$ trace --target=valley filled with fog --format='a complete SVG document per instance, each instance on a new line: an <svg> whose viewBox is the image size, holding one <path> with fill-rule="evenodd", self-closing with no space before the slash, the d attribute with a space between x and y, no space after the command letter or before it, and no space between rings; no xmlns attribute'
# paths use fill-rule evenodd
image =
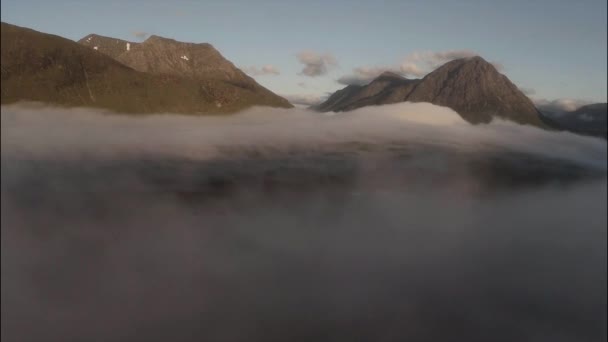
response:
<svg viewBox="0 0 608 342"><path fill-rule="evenodd" d="M253 108L231 116L119 115L92 109L61 109L32 104L3 106L1 119L2 299L2 339L37 341L351 341L597 341L606 339L606 201L607 141L496 120L489 124L471 125L449 108L422 103L403 103L394 105L372 106L345 113L318 113L300 109Z"/></svg>

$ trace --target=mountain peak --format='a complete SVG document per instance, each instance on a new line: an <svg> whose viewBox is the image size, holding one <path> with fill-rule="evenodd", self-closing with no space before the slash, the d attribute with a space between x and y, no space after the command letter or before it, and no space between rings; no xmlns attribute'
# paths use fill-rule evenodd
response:
<svg viewBox="0 0 608 342"><path fill-rule="evenodd" d="M87 35L78 41L79 43L84 44L90 43L94 41L95 40L103 40L114 41L125 42L129 42L125 40L106 36L101 35L93 33ZM132 42L130 42L130 43L134 43Z"/></svg>
<svg viewBox="0 0 608 342"><path fill-rule="evenodd" d="M160 42L175 43L179 43L177 40L156 35L151 35L143 42Z"/></svg>
<svg viewBox="0 0 608 342"><path fill-rule="evenodd" d="M174 39L153 35L128 53L121 54L116 60L138 71L156 74L163 74L201 80L210 79L224 80L238 83L250 88L258 86L255 81L247 76L224 57L209 43L195 43L181 42Z"/></svg>
<svg viewBox="0 0 608 342"><path fill-rule="evenodd" d="M92 33L86 36L78 41L79 44L87 46L107 55L115 59L116 58L125 52L129 51L137 45L138 43L128 41L120 39L109 37L104 36Z"/></svg>
<svg viewBox="0 0 608 342"><path fill-rule="evenodd" d="M529 124L544 127L538 111L530 99L525 96L507 77L502 74L489 62L479 56L474 56L448 62L427 75L412 93L408 96L408 100L415 102L428 102L452 108L461 115L464 119L473 123L489 122L495 117L502 117L516 122Z"/></svg>
<svg viewBox="0 0 608 342"><path fill-rule="evenodd" d="M377 77L379 78L404 78L404 77L396 73L390 71L386 71L384 72Z"/></svg>
<svg viewBox="0 0 608 342"><path fill-rule="evenodd" d="M372 83L383 82L396 82L407 81L408 79L394 72L389 71L385 71L371 81L370 84Z"/></svg>
<svg viewBox="0 0 608 342"><path fill-rule="evenodd" d="M467 69L488 72L498 72L491 62L489 62L482 57L475 55L477 56L466 57L453 60L444 64L438 68L433 72L446 69L451 70L461 68L465 68Z"/></svg>
<svg viewBox="0 0 608 342"><path fill-rule="evenodd" d="M475 64L492 64L486 60L482 57L478 55L476 55L472 56L464 57L452 60L452 62L460 63Z"/></svg>
<svg viewBox="0 0 608 342"><path fill-rule="evenodd" d="M475 55L473 56L461 58L468 61L478 62L481 62L488 63L484 58L478 55Z"/></svg>
<svg viewBox="0 0 608 342"><path fill-rule="evenodd" d="M212 45L208 43L200 43L184 42L173 39L160 36L156 35L150 35L142 44L164 44L174 46L180 46L184 47L186 46L190 47L209 48L214 49Z"/></svg>
<svg viewBox="0 0 608 342"><path fill-rule="evenodd" d="M330 104L322 104L318 108L335 111L350 110L364 106L386 104L406 101L413 102L426 102L448 107L460 114L466 120L472 123L490 122L494 117L506 118L516 122L530 124L545 127L540 119L538 111L530 100L489 62L480 56L471 56L450 61L439 67L420 80L409 80L393 73L384 73L369 84L359 89L341 93L339 97L335 96Z"/></svg>

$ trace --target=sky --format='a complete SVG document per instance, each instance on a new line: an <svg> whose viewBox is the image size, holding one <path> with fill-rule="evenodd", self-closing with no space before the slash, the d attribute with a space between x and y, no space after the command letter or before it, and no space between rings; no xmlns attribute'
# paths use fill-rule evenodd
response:
<svg viewBox="0 0 608 342"><path fill-rule="evenodd" d="M385 0L365 1L353 0L263 1L241 0L237 1L85 0L2 0L1 5L1 21L77 40L91 33L135 41L144 40L146 35L153 34L188 42L208 42L217 48L224 56L272 91L296 101L314 101L349 84L366 81L385 70L397 71L408 77L421 77L431 69L452 58L476 54L493 63L529 96L538 101L567 100L590 102L607 102L607 0L513 0L507 1L453 0Z"/></svg>

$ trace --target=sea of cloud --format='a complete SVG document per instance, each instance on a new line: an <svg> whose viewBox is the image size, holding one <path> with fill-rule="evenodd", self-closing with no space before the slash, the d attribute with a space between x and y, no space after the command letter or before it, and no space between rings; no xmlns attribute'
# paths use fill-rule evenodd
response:
<svg viewBox="0 0 608 342"><path fill-rule="evenodd" d="M346 113L316 113L301 109L254 108L236 115L199 117L178 115L123 116L92 109L60 109L31 104L1 107L1 184L2 341L523 341L597 341L606 339L606 141L499 121L473 127L449 109L423 103L370 107ZM479 182L476 166L495 159L483 172L501 174L508 190L484 195L464 189ZM217 196L200 185L227 173L248 179L259 177L264 186L234 179L230 191ZM302 187L286 187L281 191L269 191L267 180L282 175L291 179L308 179ZM514 186L522 174L561 181L571 168L574 175L566 181L526 182L524 187ZM204 196L183 198L183 185ZM349 174L347 183L339 177Z"/></svg>

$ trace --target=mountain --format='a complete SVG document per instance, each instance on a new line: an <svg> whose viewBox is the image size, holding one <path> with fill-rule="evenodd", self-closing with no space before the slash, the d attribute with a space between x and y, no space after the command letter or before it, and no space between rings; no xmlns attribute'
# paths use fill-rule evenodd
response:
<svg viewBox="0 0 608 342"><path fill-rule="evenodd" d="M402 102L405 97L420 80L410 80L391 72L385 72L365 86L357 85L350 85L343 89L338 91L330 96L325 102L318 105L316 109L322 111L346 111L370 105L386 104Z"/></svg>
<svg viewBox="0 0 608 342"><path fill-rule="evenodd" d="M230 81L237 83L254 85L255 81L222 56L211 44L205 43L200 44L186 43L153 35L130 51L124 53L117 57L119 61L139 71L152 73L173 75L197 79L218 79Z"/></svg>
<svg viewBox="0 0 608 342"><path fill-rule="evenodd" d="M78 41L81 44L90 47L111 57L117 59L120 55L134 47L140 44L115 38L107 37L95 34L90 34Z"/></svg>
<svg viewBox="0 0 608 342"><path fill-rule="evenodd" d="M384 73L367 85L363 86L349 86L333 94L323 103L314 108L321 111L346 111L365 106L387 104L407 101L412 102L429 102L437 105L449 107L457 112L466 120L472 123L488 123L495 117L500 117L520 123L544 127L538 112L531 100L526 97L507 77L499 73L494 66L478 56L451 61L441 66L421 79L408 79L392 73Z"/></svg>
<svg viewBox="0 0 608 342"><path fill-rule="evenodd" d="M181 42L175 40L152 35L142 43L137 43L91 34L78 41L81 44L93 48L112 57L121 63L141 72L164 75L169 75L198 80L222 80L249 89L261 92L269 92L251 78L222 56L211 44L205 43L201 44Z"/></svg>
<svg viewBox="0 0 608 342"><path fill-rule="evenodd" d="M573 111L556 114L543 112L543 120L550 126L557 129L587 135L606 138L608 137L608 103L597 103L595 104L585 105Z"/></svg>
<svg viewBox="0 0 608 342"><path fill-rule="evenodd" d="M174 73L151 73L139 71L116 60L124 43L125 52L132 51L145 43L126 46L127 42L95 35L84 37L97 44L90 47L64 38L5 23L1 23L1 103L6 104L21 101L37 101L66 106L82 106L103 108L118 112L133 113L148 113L167 112L199 114L232 112L255 105L281 107L291 107L288 101L267 90L250 79L246 85L224 78L185 77Z"/></svg>

